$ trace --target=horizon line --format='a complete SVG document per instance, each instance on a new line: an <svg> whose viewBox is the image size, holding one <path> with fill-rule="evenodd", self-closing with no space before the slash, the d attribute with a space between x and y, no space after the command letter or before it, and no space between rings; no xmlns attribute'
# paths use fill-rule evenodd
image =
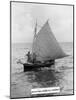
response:
<svg viewBox="0 0 76 100"><path fill-rule="evenodd" d="M12 42L12 44L19 43L33 43L31 42ZM65 43L68 42L66 43L70 42L73 43L73 41L69 41L63 42L64 41L58 43Z"/></svg>

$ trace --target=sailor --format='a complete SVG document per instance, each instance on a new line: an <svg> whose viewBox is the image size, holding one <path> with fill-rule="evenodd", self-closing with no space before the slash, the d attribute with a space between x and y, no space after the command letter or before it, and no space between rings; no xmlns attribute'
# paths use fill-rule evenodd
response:
<svg viewBox="0 0 76 100"><path fill-rule="evenodd" d="M27 54L26 53L27 58L27 62L31 62L31 55L29 50Z"/></svg>

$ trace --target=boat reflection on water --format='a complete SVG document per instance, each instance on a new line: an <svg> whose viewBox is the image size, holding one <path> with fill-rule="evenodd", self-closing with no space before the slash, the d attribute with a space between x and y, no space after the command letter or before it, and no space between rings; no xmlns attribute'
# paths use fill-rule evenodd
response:
<svg viewBox="0 0 76 100"><path fill-rule="evenodd" d="M69 89L69 86L68 81L70 80L66 79L69 78L67 76L69 76L71 72L71 76L72 74L72 70L73 72L72 67L70 68L63 68L63 65L62 67L59 71L58 67L56 71L56 69L54 69L55 65L53 65L53 70L50 66L50 68L46 68L48 67L42 69L42 70L37 71L35 70L36 71L26 72L27 78L27 80L30 84L31 82L32 88L32 89L37 88L41 88L56 87L60 87L60 93L49 94L45 94L48 95L63 95L68 93L69 94L73 93L72 89ZM44 94L40 95L38 96L44 96L46 95ZM67 75L65 78L65 76L67 72ZM38 95L38 94L36 95L37 97ZM71 84L70 85L71 87Z"/></svg>
<svg viewBox="0 0 76 100"><path fill-rule="evenodd" d="M40 87L46 87L50 86L48 87L53 86L55 85L55 81L57 81L57 80L56 76L55 71L51 70L43 70L41 71L36 71L38 72L34 71L33 73L31 72L32 73L27 73L28 79L28 80L30 83L37 82L38 85L39 83ZM33 88L35 88L34 86Z"/></svg>

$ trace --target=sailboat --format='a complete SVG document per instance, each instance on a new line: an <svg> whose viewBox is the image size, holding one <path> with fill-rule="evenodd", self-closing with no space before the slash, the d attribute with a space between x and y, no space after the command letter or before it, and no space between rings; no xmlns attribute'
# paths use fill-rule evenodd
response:
<svg viewBox="0 0 76 100"><path fill-rule="evenodd" d="M48 19L37 34L37 22L36 24L34 34L35 32L32 45L32 54L31 52L32 57L30 57L34 60L35 60L35 62L31 61L32 62L28 61L26 61L28 62L23 64L24 68L24 71L31 70L34 68L47 67L49 67L55 63L55 59L59 59L67 56L64 52L60 46L53 33L49 24ZM35 57L36 59L33 59L33 55L35 54Z"/></svg>

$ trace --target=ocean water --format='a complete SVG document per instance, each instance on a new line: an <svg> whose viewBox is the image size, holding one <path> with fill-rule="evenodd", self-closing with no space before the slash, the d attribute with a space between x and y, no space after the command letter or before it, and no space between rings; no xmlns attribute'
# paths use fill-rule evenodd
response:
<svg viewBox="0 0 76 100"><path fill-rule="evenodd" d="M66 57L61 59L55 60L55 65L52 66L48 68L45 67L38 71L33 71L23 72L23 65L21 64L17 64L17 62L20 58L22 61L22 62L26 62L27 59L26 56L25 56L29 49L30 51L31 49L31 44L29 43L22 43L12 44L11 62L11 98L24 97L32 97L33 95L31 93L31 89L36 88L41 88L52 87L56 86L60 87L60 92L58 93L53 94L49 93L51 94L46 94L46 96L51 95L49 96L54 95L64 95L73 94L73 43L69 42L67 43L60 43L61 46L65 53L69 55L69 56ZM39 95L34 95L37 96L41 96ZM44 96L43 94L42 96Z"/></svg>

